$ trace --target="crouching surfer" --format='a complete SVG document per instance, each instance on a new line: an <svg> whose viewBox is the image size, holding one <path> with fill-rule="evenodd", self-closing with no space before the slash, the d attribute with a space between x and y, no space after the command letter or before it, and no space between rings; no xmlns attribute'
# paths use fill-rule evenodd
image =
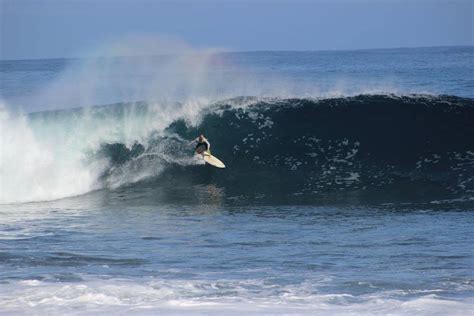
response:
<svg viewBox="0 0 474 316"><path fill-rule="evenodd" d="M203 134L201 134L201 135L189 143L189 145L195 143L195 153L198 154L202 155L202 157L206 163L213 166L217 168L225 168L225 164L220 160L212 155L211 154L210 149L210 145L209 141L205 138Z"/></svg>
<svg viewBox="0 0 474 316"><path fill-rule="evenodd" d="M210 145L209 141L205 138L203 134L201 134L201 135L189 143L191 144L196 143L195 150L196 153L199 154L203 154L204 152L208 152L210 155Z"/></svg>

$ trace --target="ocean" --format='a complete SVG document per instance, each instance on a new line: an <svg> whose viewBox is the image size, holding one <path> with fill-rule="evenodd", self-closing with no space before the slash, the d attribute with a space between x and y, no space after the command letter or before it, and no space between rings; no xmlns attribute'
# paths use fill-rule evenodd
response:
<svg viewBox="0 0 474 316"><path fill-rule="evenodd" d="M0 66L0 315L48 314L197 315L467 315L474 312L474 50L473 46L305 52L243 52L229 53L197 50L162 55L104 56L70 59L2 60ZM226 170L207 166L188 143L202 132L210 140L212 153L226 164Z"/></svg>

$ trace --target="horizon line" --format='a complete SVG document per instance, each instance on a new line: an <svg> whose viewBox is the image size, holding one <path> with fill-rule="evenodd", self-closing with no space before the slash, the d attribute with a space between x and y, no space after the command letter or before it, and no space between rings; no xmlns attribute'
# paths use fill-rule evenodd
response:
<svg viewBox="0 0 474 316"><path fill-rule="evenodd" d="M255 50L226 50L218 51L214 54L250 53L265 53L274 52L299 53L322 52L344 52L367 51L386 50L409 49L418 49L441 48L465 48L474 47L474 43L470 45L444 45L422 46L409 46L389 47L367 48L345 49L324 49L292 50L288 49L274 50L269 49ZM23 61L48 60L62 60L75 59L79 60L83 59L106 58L118 58L141 57L149 57L167 55L171 54L146 55L148 54L138 54L136 55L127 55L105 56L93 56L71 57L53 57L31 58L26 58L14 59L10 58L4 59L0 59L0 62Z"/></svg>

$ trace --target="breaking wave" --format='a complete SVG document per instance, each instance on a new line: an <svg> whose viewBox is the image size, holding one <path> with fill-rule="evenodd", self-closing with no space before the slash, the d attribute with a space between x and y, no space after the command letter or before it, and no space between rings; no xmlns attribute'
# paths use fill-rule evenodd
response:
<svg viewBox="0 0 474 316"><path fill-rule="evenodd" d="M33 113L27 116L14 116L2 110L0 120L0 129L8 146L2 145L1 154L2 163L0 203L11 203L57 199L102 189L121 192L147 190L174 200L187 199L191 190L201 190L212 187L229 202L253 200L274 201L293 199L310 202L321 200L372 196L382 201L400 197L406 200L432 198L455 198L473 196L474 189L474 99L449 96L412 95L357 95L359 96L322 99L293 98L289 99L241 97L210 103L201 100L187 103L154 104L149 102L122 103L95 107ZM203 132L212 144L212 152L227 164L226 170L213 169L194 156L188 142Z"/></svg>

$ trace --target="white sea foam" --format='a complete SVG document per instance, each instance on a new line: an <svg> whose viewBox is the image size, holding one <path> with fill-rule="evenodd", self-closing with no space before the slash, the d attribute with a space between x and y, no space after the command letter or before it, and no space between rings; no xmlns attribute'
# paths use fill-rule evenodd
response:
<svg viewBox="0 0 474 316"><path fill-rule="evenodd" d="M0 133L1 137L0 154L1 167L0 172L0 203L11 203L24 201L45 200L84 193L92 189L95 180L96 172L101 170L103 162L97 161L86 168L80 163L83 153L79 150L69 150L67 139L63 139L58 135L58 147L53 143L41 140L31 127L27 118L23 115L11 116L3 107L0 111Z"/></svg>
<svg viewBox="0 0 474 316"><path fill-rule="evenodd" d="M331 315L466 315L474 311L474 298L467 298L460 300L447 300L431 294L412 299L402 299L391 297L385 293L366 295L356 297L349 294L311 294L301 287L288 286L278 291L257 281L251 280L235 281L173 280L151 280L144 282L135 282L128 280L100 280L77 283L48 283L32 280L2 285L0 292L0 310L8 314L26 314L30 315L46 313L50 315L71 314L79 315L94 314L164 314L249 315L304 315L308 314ZM257 286L261 291L256 291Z"/></svg>

